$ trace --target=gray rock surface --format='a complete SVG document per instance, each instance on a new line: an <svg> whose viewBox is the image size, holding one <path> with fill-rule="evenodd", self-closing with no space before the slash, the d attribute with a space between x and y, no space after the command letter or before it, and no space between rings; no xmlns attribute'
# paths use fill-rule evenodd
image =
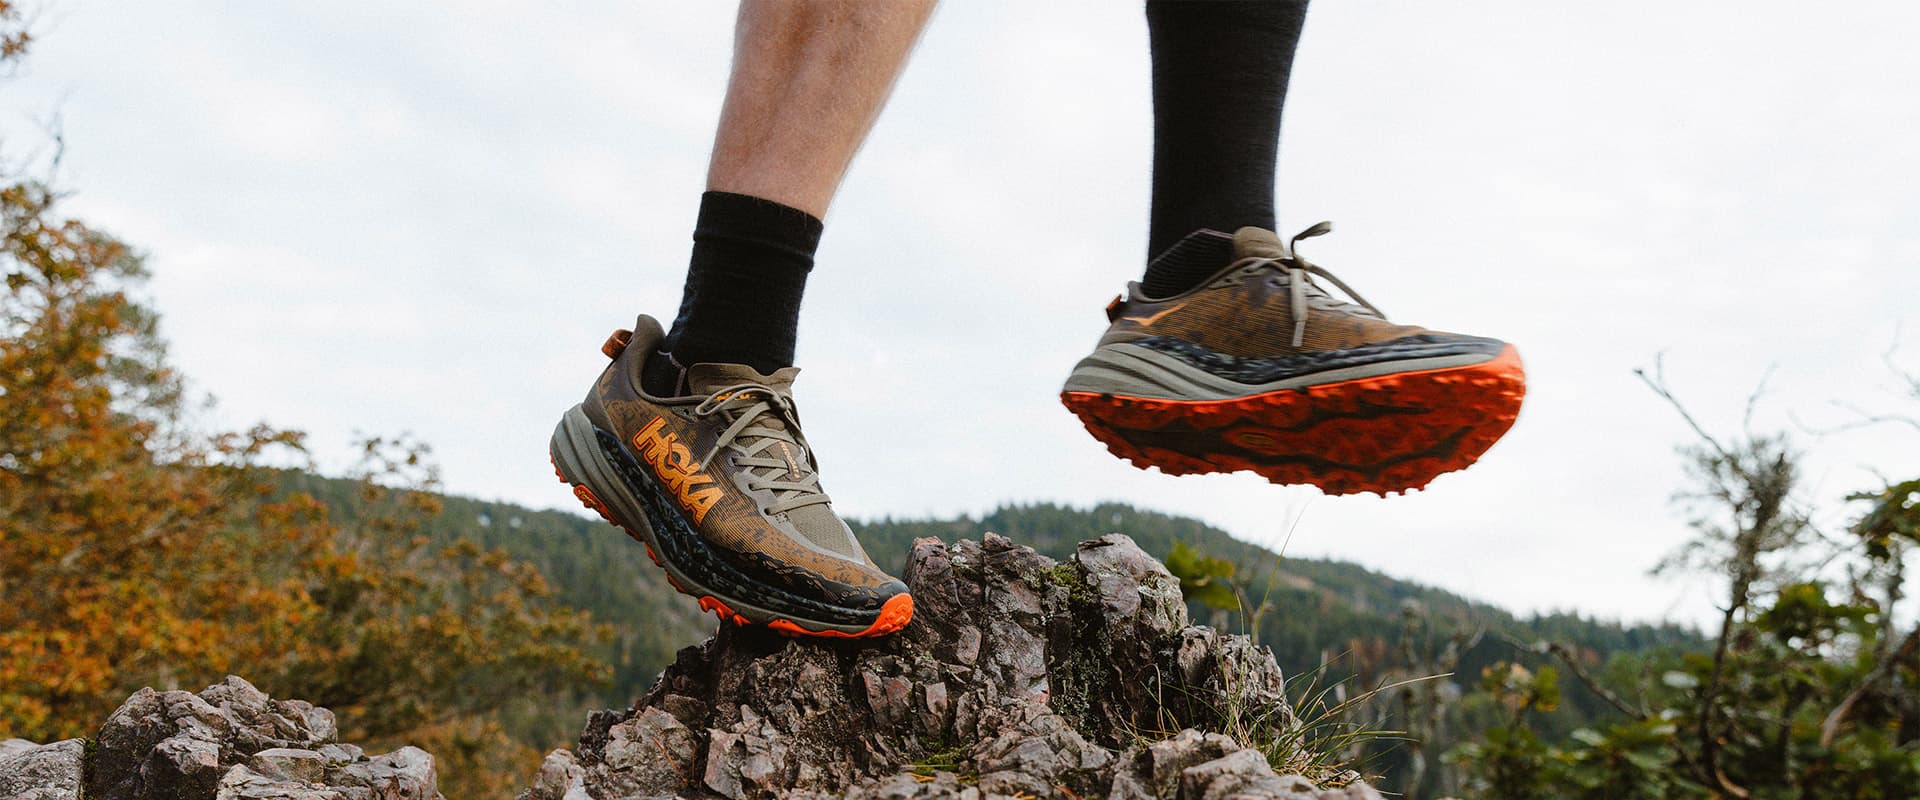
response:
<svg viewBox="0 0 1920 800"><path fill-rule="evenodd" d="M437 780L433 756L418 748L406 746L389 753L327 770L326 780L329 785L340 787L342 794L354 800L433 800L439 796L436 787Z"/></svg>
<svg viewBox="0 0 1920 800"><path fill-rule="evenodd" d="M1294 724L1272 653L1241 638L1190 625L1177 579L1122 534L1081 543L1072 559L1062 564L990 533L980 542L915 541L904 577L915 597L915 621L898 635L871 642L797 639L726 625L706 644L685 649L633 709L592 715L575 751L554 751L520 800L611 800L633 798L924 798L1085 797L1220 800L1227 798L1322 798L1321 789L1299 776L1276 776L1264 755L1218 733L1220 708L1236 707L1285 727ZM1328 791L1326 799L1378 797L1363 785ZM1139 743L1139 731L1180 730L1164 742Z"/></svg>
<svg viewBox="0 0 1920 800"><path fill-rule="evenodd" d="M87 797L109 800L432 800L438 796L432 756L411 746L369 759L358 747L335 742L338 732L332 712L298 700L274 700L242 678L231 677L200 692L139 690L100 727L87 769ZM0 762L0 782L5 780L7 762Z"/></svg>
<svg viewBox="0 0 1920 800"><path fill-rule="evenodd" d="M1123 535L1081 542L1073 558L1061 564L991 533L981 542L916 540L904 575L917 601L914 622L897 635L874 641L790 639L759 628L724 626L709 642L685 649L633 709L592 713L575 749L550 752L521 800L599 800L813 798L872 800L1103 797L1113 800L1379 800L1364 782L1324 789L1300 776L1275 775L1265 754L1218 732L1228 707L1281 729L1295 725L1273 655L1243 638L1188 624L1177 579ZM299 700L276 700L238 677L197 692L139 690L108 718L91 742L76 739L44 746L16 739L0 741L0 800L440 800L433 756L412 746L374 757L340 741L333 713ZM1158 741L1142 741L1146 731L1178 731Z"/></svg>
<svg viewBox="0 0 1920 800"><path fill-rule="evenodd" d="M22 740L13 739L0 743L0 800L80 800L84 775L85 741L80 739L70 739L42 746Z"/></svg>
<svg viewBox="0 0 1920 800"><path fill-rule="evenodd" d="M254 753L247 765L252 771L278 779L311 782L321 781L325 775L327 759L317 751L291 748L271 748Z"/></svg>

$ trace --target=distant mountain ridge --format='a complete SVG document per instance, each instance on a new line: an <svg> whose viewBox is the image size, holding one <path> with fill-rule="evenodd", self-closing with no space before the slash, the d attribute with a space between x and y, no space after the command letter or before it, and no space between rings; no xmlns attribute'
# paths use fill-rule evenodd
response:
<svg viewBox="0 0 1920 800"><path fill-rule="evenodd" d="M1457 625L1484 626L1488 635L1458 665L1459 680L1471 682L1482 666L1512 655L1509 641L1557 640L1590 652L1602 661L1609 654L1663 648L1687 650L1705 647L1699 632L1673 624L1620 624L1564 612L1520 618L1510 611L1433 587L1388 576L1351 562L1284 556L1199 521L1112 502L1083 509L1042 503L1004 506L980 518L943 521L886 520L851 523L878 564L895 565L915 537L973 538L991 530L1058 559L1071 553L1076 542L1113 532L1124 532L1154 557L1165 560L1177 541L1236 564L1241 574L1254 573L1254 601L1265 594L1273 609L1264 620L1258 641L1272 647L1281 666L1296 675L1370 642L1392 642L1405 628L1404 614L1412 608L1425 615L1434 634L1447 635ZM1221 622L1219 614L1192 603L1189 610L1195 620ZM1587 700L1598 701L1575 691L1575 705ZM1461 549L1461 558L1472 558L1470 549ZM1229 618L1222 626L1237 631Z"/></svg>
<svg viewBox="0 0 1920 800"><path fill-rule="evenodd" d="M1535 670L1550 661L1533 643L1549 640L1565 644L1596 675L1637 669L1642 653L1706 649L1699 632L1673 625L1617 624L1566 613L1519 617L1506 610L1346 562L1281 556L1199 521L1116 503L1084 508L1040 503L1004 506L984 516L941 520L850 520L875 562L899 575L916 538L983 540L990 531L1058 560L1070 559L1077 543L1119 531L1130 537L1148 554L1164 561L1177 543L1234 564L1252 602L1268 602L1257 632L1247 630L1242 615L1188 602L1189 618L1228 632L1256 633L1295 688L1297 702L1309 683L1324 687L1340 683L1339 696L1351 696L1391 682L1436 680L1446 715L1426 730L1425 753L1435 757L1489 724L1497 710L1455 700L1473 694L1484 670L1509 660ZM613 635L597 654L614 668L611 685L572 690L577 705L502 720L514 737L542 748L571 743L582 712L600 708L629 709L675 659L676 652L712 636L717 622L671 588L637 543L586 512L534 509L446 494L442 511L419 532L444 544L464 539L535 564L554 588L556 601L591 612ZM1536 716L1531 724L1546 740L1561 740L1575 730L1618 716L1616 711L1578 682L1567 681L1558 714ZM283 477L286 490L310 492L344 522L359 513L357 482L289 472ZM1392 787L1406 770L1414 745L1382 741L1383 750L1369 751L1368 762ZM1396 694L1367 711L1367 724L1395 731L1417 698ZM1460 558L1473 558L1470 546L1461 547Z"/></svg>

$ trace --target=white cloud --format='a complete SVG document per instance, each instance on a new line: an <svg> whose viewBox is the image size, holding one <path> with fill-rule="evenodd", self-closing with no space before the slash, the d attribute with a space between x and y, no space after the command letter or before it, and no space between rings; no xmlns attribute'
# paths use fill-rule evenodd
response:
<svg viewBox="0 0 1920 800"><path fill-rule="evenodd" d="M1525 609L1571 607L1613 616L1700 618L1710 602L1697 583L1651 582L1643 571L1687 534L1668 504L1685 427L1630 375L1660 352L1700 417L1730 427L1758 377L1777 367L1763 425L1844 420L1831 399L1888 395L1878 358L1920 292L1920 137L1908 77L1920 73L1918 12L1887 1L1814 16L1790 2L1602 4L1321 2L1313 11L1298 60L1282 149L1281 211L1289 229L1333 217L1340 229L1310 251L1402 320L1499 335L1521 344L1532 392L1516 429L1476 467L1405 499L1322 498L1245 476L1171 479L1110 459L1053 399L1061 377L1099 333L1101 307L1140 267L1150 140L1144 26L1133 3L971 1L944 5L833 212L803 319L801 398L833 492L846 513L910 515L981 511L1005 499L1121 500L1197 516L1271 545L1300 517L1289 552L1343 557ZM453 491L565 506L541 453L552 420L592 379L600 337L638 312L671 315L728 57L730 7L707 3L525 5L456 3L114 4L73 0L9 92L8 146L30 139L29 117L62 106L76 211L152 251L159 304L182 367L223 400L226 418L304 428L340 454L351 431L415 431L436 447ZM1865 467L1912 473L1914 438L1871 430L1812 441L1809 496L1827 502L1870 481Z"/></svg>

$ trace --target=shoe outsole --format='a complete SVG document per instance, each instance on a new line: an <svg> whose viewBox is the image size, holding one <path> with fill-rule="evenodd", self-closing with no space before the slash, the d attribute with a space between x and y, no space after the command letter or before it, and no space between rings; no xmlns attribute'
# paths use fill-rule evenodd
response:
<svg viewBox="0 0 1920 800"><path fill-rule="evenodd" d="M801 621L776 616L763 620L756 620L736 611L723 600L712 595L689 590L678 582L657 554L645 533L634 529L621 522L590 487L570 479L550 455L556 476L561 482L570 486L575 496L584 507L595 512L606 522L642 544L650 560L665 572L669 584L679 593L695 598L701 609L737 626L760 624L783 635L802 637L856 639L874 638L891 634L905 627L913 618L913 602L910 594L896 595L884 603L876 619L866 628L857 632L809 627Z"/></svg>
<svg viewBox="0 0 1920 800"><path fill-rule="evenodd" d="M1333 495L1373 492L1383 495L1422 488L1438 475L1470 466L1513 425L1525 395L1524 370L1516 350L1509 344L1495 358L1473 365L1397 373L1221 400L1189 401L1072 391L1062 392L1062 401L1113 454L1143 469L1153 467L1172 475L1252 471L1277 484L1312 484Z"/></svg>

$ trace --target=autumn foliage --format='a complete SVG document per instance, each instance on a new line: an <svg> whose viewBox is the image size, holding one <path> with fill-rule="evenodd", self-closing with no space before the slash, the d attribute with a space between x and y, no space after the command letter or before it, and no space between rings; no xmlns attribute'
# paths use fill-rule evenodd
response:
<svg viewBox="0 0 1920 800"><path fill-rule="evenodd" d="M535 568L470 544L432 545L418 530L439 508L423 448L402 440L366 442L358 512L342 521L308 495L283 492L280 466L304 464L301 434L260 426L244 432L205 432L190 423L182 380L168 366L154 315L137 300L144 271L139 253L115 238L58 212L59 193L0 164L0 435L0 736L44 741L87 734L131 692L142 686L197 689L231 673L242 674L277 696L304 698L339 712L343 734L368 741L413 737L422 745L502 741L493 712L503 705L606 679L607 668L582 650L600 634L584 614L559 606ZM26 43L15 7L0 0L0 63L16 55Z"/></svg>

